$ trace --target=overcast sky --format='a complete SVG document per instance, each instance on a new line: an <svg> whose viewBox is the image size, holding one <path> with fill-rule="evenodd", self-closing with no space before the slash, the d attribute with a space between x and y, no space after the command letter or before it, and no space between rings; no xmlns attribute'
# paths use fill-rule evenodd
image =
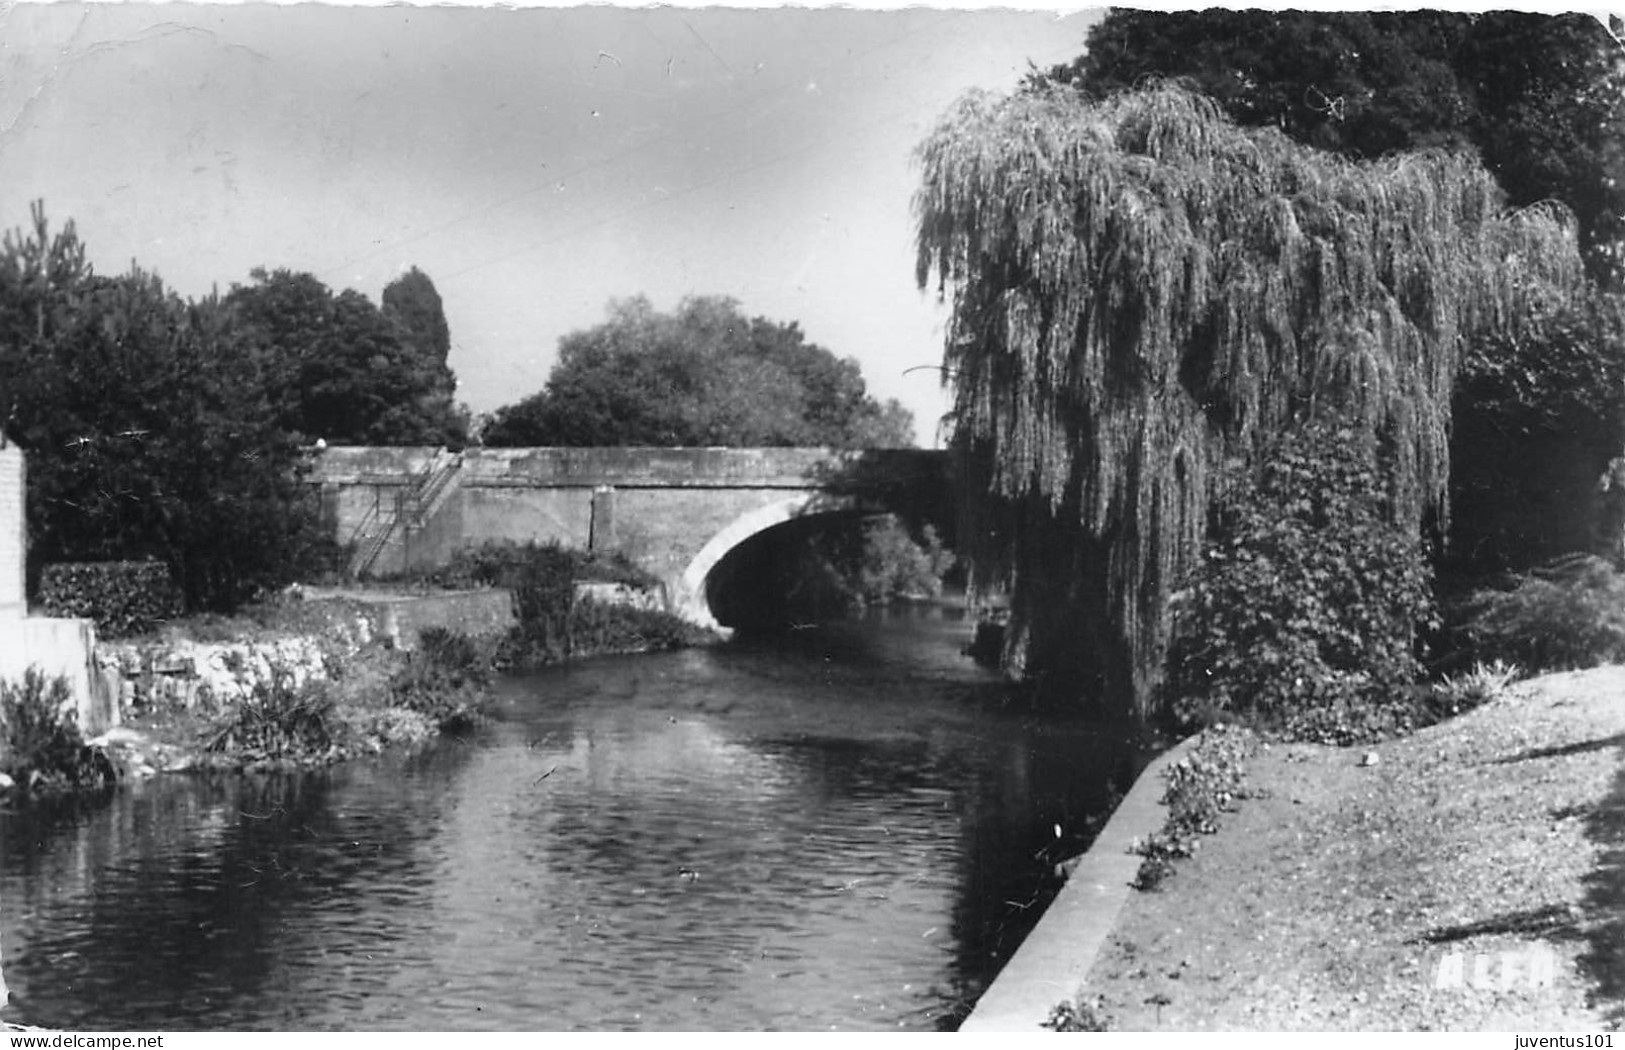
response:
<svg viewBox="0 0 1625 1050"><path fill-rule="evenodd" d="M1009 90L1027 68L1075 57L1096 14L919 8L891 11L579 7L539 9L23 3L0 8L0 228L26 225L29 201L42 197L54 225L73 218L99 272L120 272L134 259L188 298L246 281L253 266L312 272L334 289L355 288L375 300L394 275L415 264L432 278L445 302L461 399L483 412L541 389L563 334L601 322L608 299L644 293L665 310L687 293L735 296L749 314L800 323L810 340L861 362L873 394L903 400L928 446L947 403L936 371L904 369L940 362L943 308L914 286L910 198L916 183L911 151L960 93L971 87Z"/></svg>

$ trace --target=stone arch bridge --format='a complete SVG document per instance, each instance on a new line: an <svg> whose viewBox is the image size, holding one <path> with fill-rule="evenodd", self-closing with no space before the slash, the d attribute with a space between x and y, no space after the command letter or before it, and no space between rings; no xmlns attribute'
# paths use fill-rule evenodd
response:
<svg viewBox="0 0 1625 1050"><path fill-rule="evenodd" d="M948 458L945 452L901 449L842 452L800 448L538 448L445 450L407 447L329 447L316 454L310 481L321 486L325 516L340 542L353 545L351 569L360 578L444 565L457 550L489 541L551 542L584 550L620 552L661 580L667 609L696 623L714 625L706 594L707 577L729 552L759 533L813 515L893 512L945 520L951 503Z"/></svg>

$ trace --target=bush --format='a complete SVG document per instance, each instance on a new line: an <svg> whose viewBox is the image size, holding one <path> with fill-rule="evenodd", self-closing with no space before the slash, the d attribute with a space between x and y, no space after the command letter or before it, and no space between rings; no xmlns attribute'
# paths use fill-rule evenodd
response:
<svg viewBox="0 0 1625 1050"><path fill-rule="evenodd" d="M1535 303L1526 322L1516 330L1475 338L1464 347L1453 398L1451 444L1451 561L1458 571L1476 572L1521 569L1563 552L1591 547L1598 525L1595 505L1597 476L1625 438L1625 300L1600 292L1577 304Z"/></svg>
<svg viewBox="0 0 1625 1050"><path fill-rule="evenodd" d="M1573 555L1514 578L1511 586L1505 590L1485 589L1472 593L1464 604L1462 632L1469 651L1480 658L1513 661L1533 671L1576 669L1625 660L1625 578L1609 561L1592 555Z"/></svg>
<svg viewBox="0 0 1625 1050"><path fill-rule="evenodd" d="M662 611L583 600L577 603L571 611L567 624L567 655L582 655L612 652L643 652L703 644L712 636L702 628Z"/></svg>
<svg viewBox="0 0 1625 1050"><path fill-rule="evenodd" d="M463 725L477 718L483 696L493 676L493 648L462 634L441 628L428 628L421 632L417 649L408 654L405 665L389 678L388 691L392 704L426 716L442 729Z"/></svg>
<svg viewBox="0 0 1625 1050"><path fill-rule="evenodd" d="M0 680L0 771L28 790L53 790L102 787L115 781L114 769L104 753L87 745L79 731L67 680L59 676L49 679L35 668L29 668L20 684Z"/></svg>
<svg viewBox="0 0 1625 1050"><path fill-rule="evenodd" d="M543 608L561 609L568 603L575 580L625 584L634 587L657 586L657 578L626 560L623 555L586 552L567 548L554 541L543 544L492 541L456 552L447 566L412 575L412 580L423 585L452 589L491 587L530 591Z"/></svg>
<svg viewBox="0 0 1625 1050"><path fill-rule="evenodd" d="M318 681L296 682L291 672L275 667L270 681L256 681L250 694L211 728L204 747L210 752L234 755L249 762L307 761L331 757L335 745L331 726L335 703L327 683Z"/></svg>
<svg viewBox="0 0 1625 1050"><path fill-rule="evenodd" d="M144 633L181 614L180 594L165 563L154 561L115 561L111 562L57 563L41 568L40 601L48 616L93 619L99 635L112 638Z"/></svg>
<svg viewBox="0 0 1625 1050"><path fill-rule="evenodd" d="M1175 622L1169 669L1170 710L1179 721L1198 724L1238 715L1296 738L1346 744L1408 730L1418 721L1413 684L1422 670L1416 651L1417 629L1437 626L1430 572L1421 543L1389 520L1387 491L1378 477L1376 452L1352 428L1310 423L1272 448L1256 476L1237 479L1233 497L1217 517L1198 569L1174 602Z"/></svg>
<svg viewBox="0 0 1625 1050"><path fill-rule="evenodd" d="M565 548L556 543L536 544L489 543L459 552L448 566L414 577L418 583L450 588L497 587L513 592L518 624L493 654L496 666L525 669L551 665L575 655L609 652L629 652L701 644L710 634L664 612L575 600L575 586L578 581L613 583L638 588L658 587L659 580L617 554L594 554ZM421 673L431 679L438 673L424 668Z"/></svg>

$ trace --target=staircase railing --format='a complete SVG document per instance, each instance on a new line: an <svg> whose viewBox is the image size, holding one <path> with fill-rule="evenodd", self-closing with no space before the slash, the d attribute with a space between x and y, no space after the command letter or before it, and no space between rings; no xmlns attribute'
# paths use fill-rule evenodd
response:
<svg viewBox="0 0 1625 1050"><path fill-rule="evenodd" d="M413 524L420 528L426 525L448 498L454 487L453 483L462 468L462 454L448 454L443 458L438 454L410 498Z"/></svg>
<svg viewBox="0 0 1625 1050"><path fill-rule="evenodd" d="M409 537L411 529L422 529L449 497L462 465L462 456L438 449L424 470L406 491L397 494L393 508L386 515L382 501L376 501L351 537L363 537L351 564L351 575L358 578L369 571L398 529L404 528ZM371 525L372 532L365 531Z"/></svg>
<svg viewBox="0 0 1625 1050"><path fill-rule="evenodd" d="M373 505L352 534L352 542L359 542L350 564L350 575L358 579L371 568L392 534L399 516L399 498L386 516L384 512L385 503L375 497Z"/></svg>

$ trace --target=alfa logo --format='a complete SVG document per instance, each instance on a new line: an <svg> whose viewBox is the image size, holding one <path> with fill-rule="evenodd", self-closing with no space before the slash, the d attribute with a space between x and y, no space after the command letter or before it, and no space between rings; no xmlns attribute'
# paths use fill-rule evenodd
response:
<svg viewBox="0 0 1625 1050"><path fill-rule="evenodd" d="M1465 988L1492 990L1536 989L1551 986L1555 973L1555 957L1550 948L1543 946L1525 950L1502 951L1496 954L1452 952L1441 957L1434 980L1434 989Z"/></svg>

